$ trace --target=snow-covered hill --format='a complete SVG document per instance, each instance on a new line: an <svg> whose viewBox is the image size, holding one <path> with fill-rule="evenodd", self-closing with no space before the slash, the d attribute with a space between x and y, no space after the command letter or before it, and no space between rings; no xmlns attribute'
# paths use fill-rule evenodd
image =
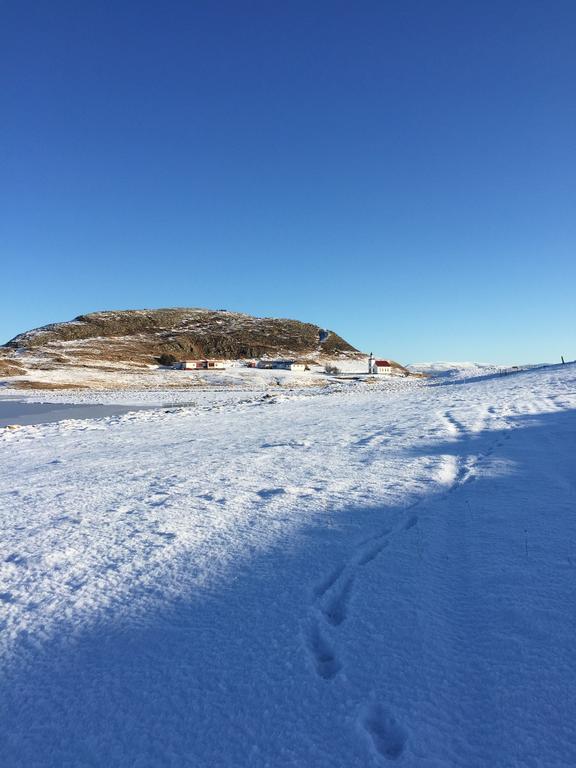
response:
<svg viewBox="0 0 576 768"><path fill-rule="evenodd" d="M206 393L196 405L134 413L117 417L0 431L0 523L1 633L0 764L8 766L142 766L367 768L395 762L407 768L565 768L576 764L576 706L573 602L576 530L575 501L576 369L571 365L508 376L432 385L396 382L388 388L352 387L340 392L284 392L278 396Z"/></svg>
<svg viewBox="0 0 576 768"><path fill-rule="evenodd" d="M480 369L491 369L497 367L497 366L490 364L467 361L453 362L438 361L434 362L423 362L410 364L409 368L416 371L428 372L461 371Z"/></svg>
<svg viewBox="0 0 576 768"><path fill-rule="evenodd" d="M415 373L424 373L431 376L438 377L467 378L488 375L495 373L503 368L503 366L483 363L471 362L426 362L424 363L417 363L407 366L408 370Z"/></svg>
<svg viewBox="0 0 576 768"><path fill-rule="evenodd" d="M491 364L465 361L467 362L432 362L411 364L406 367L411 373L421 373L436 379L445 379L460 380L508 374L547 366L543 363L514 365Z"/></svg>
<svg viewBox="0 0 576 768"><path fill-rule="evenodd" d="M167 358L173 360L208 358L235 360L262 357L291 357L319 359L332 358L353 359L361 353L334 332L312 324L289 319L255 317L244 313L196 308L171 308L163 309L91 312L66 322L55 323L20 334L0 348L0 376L29 375L27 382L45 384L52 374L67 374L85 386L94 386L91 376L106 382L107 374L116 375L121 372L144 374Z"/></svg>

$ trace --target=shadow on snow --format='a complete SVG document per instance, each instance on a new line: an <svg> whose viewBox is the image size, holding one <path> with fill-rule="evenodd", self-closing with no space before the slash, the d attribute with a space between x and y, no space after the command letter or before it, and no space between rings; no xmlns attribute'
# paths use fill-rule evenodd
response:
<svg viewBox="0 0 576 768"><path fill-rule="evenodd" d="M377 550L355 579L359 582L369 567L375 573L404 535L411 572L426 565L427 535L434 550L435 522L449 510L454 519L466 513L455 492L449 498L443 488L408 509L385 507L343 509L331 519L331 528L308 524L285 541L235 567L213 591L186 594L186 572L195 566L190 556L182 556L179 569L184 587L180 598L146 603L148 595L136 592L128 602L113 606L108 616L97 616L89 627L75 628L63 620L51 639L43 644L23 633L15 654L4 669L0 684L1 764L7 766L192 766L199 768L258 766L370 766L367 750L350 724L352 716L370 724L380 710L376 704L363 715L351 711L342 687L342 671L329 665L331 651L325 651L327 671L336 675L316 675L303 647L302 624L314 598L314 587L341 563L350 562L358 542L397 527L386 549ZM394 642L394 615L385 615L385 624L366 641L376 654L354 659L360 678L372 686L363 695L391 697L396 674L400 692L409 678L413 687L405 690L404 712L418 711L416 701L426 695L418 686L423 673L417 669L410 671L388 655L389 642ZM552 435L572 436L573 447L574 411L513 419L523 427L513 432L514 439L495 450L514 461L518 482L529 480L530 466L524 463L522 445L546 445ZM473 455L493 444L500 433L485 433L420 447L416 453ZM485 713L485 694L476 696L472 674L468 705L453 701L455 721L460 710L499 720L503 715L490 696L494 711ZM474 482L475 500L497 498L509 491L510 477L487 477ZM536 735L546 764L545 750L560 737L550 721L555 709L549 701L542 709L542 727ZM417 749L419 728L433 745L438 722L409 722L415 745L402 758L404 766ZM523 554L526 520L518 504L507 516L506 526L515 525ZM519 720L543 692L527 688L517 706ZM556 516L553 486L544 503L548 527L564 524ZM403 533L399 527L416 513L420 519L419 546L425 551L416 557L414 523ZM475 663L466 657L466 637L454 645L454 665ZM574 699L555 691L565 712L575 721ZM503 742L501 765L514 765L514 746ZM439 563L430 556L430 573L436 574L426 587L432 596ZM480 598L473 610L482 618L491 614ZM385 584L378 583L381 598L393 602ZM379 740L386 731L385 719L374 727ZM368 617L378 626L379 617L367 606ZM474 631L489 633L491 628L474 623ZM528 603L522 621L532 622ZM435 664L433 647L427 662L432 670ZM535 675L534 684L542 684L542 676ZM406 635L406 646L415 641Z"/></svg>

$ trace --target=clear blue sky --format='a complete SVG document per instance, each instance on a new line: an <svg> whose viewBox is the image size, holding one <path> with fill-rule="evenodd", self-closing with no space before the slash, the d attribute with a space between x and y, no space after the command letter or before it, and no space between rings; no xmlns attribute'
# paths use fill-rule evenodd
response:
<svg viewBox="0 0 576 768"><path fill-rule="evenodd" d="M576 3L572 0L365 0L351 1L135 0L62 1L0 0L0 341L32 327L100 309L181 306L203 306L302 319L332 328L360 347L404 361L428 360L533 361L576 358Z"/></svg>

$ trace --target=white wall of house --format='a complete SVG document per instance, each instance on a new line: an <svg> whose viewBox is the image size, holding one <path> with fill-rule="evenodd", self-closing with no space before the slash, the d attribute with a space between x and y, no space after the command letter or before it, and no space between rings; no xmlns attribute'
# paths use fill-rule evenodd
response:
<svg viewBox="0 0 576 768"><path fill-rule="evenodd" d="M286 370L305 370L305 364L303 363L281 360L261 360L255 365L259 368Z"/></svg>
<svg viewBox="0 0 576 768"><path fill-rule="evenodd" d="M183 361L177 365L181 370L194 370L217 369L225 369L227 366L224 361L213 361L200 360L196 361Z"/></svg>

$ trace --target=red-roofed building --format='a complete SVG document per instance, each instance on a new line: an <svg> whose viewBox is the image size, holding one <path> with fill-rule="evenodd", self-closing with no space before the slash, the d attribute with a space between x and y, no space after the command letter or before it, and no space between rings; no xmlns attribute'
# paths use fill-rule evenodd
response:
<svg viewBox="0 0 576 768"><path fill-rule="evenodd" d="M393 367L390 361L386 360L381 360L375 359L373 366L373 373L384 374L389 374L393 372Z"/></svg>

